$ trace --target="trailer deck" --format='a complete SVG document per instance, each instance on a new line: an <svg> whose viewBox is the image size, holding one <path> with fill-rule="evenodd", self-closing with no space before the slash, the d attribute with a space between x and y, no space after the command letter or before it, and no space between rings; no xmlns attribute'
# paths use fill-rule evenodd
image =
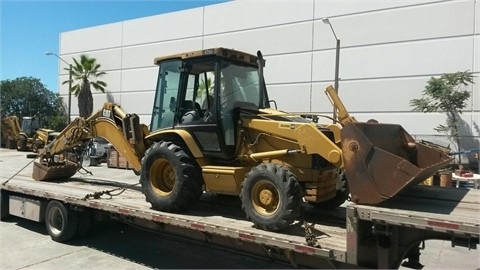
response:
<svg viewBox="0 0 480 270"><path fill-rule="evenodd" d="M301 266L357 267L363 255L360 249L361 241L351 238L357 234L356 228L362 222L367 222L369 227L373 224L420 230L430 232L433 236L454 241L454 238L468 239L470 247L476 247L480 234L479 223L480 190L419 186L413 187L381 206L363 206L350 203L333 211L322 211L306 205L304 220L315 226L306 231L303 221L298 221L286 230L279 232L270 232L253 228L252 223L246 220L241 208L240 199L232 197L205 193L193 210L181 214L167 213L152 210L141 192L138 177L130 170L107 168L105 164L99 167L88 167L94 175L83 175L78 173L68 181L52 182L38 182L31 178L32 166L31 159L24 158L26 153L2 150L2 169L0 173L1 189L8 192L10 197L17 195L50 200L58 200L75 206L101 210L107 212L123 221L145 227L203 240L239 249L243 248L253 253L266 255L290 261L294 265L301 261ZM314 237L317 245L308 244L306 239Z"/></svg>

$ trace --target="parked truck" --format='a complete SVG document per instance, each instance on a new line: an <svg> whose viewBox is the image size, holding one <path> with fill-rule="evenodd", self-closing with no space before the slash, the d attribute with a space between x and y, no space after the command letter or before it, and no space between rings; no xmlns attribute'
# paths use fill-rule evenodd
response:
<svg viewBox="0 0 480 270"><path fill-rule="evenodd" d="M76 234L81 209L95 209L112 213L123 211L125 215L167 224L181 212L188 216L204 193L239 196L242 210L255 227L267 231L288 231L302 216L306 204L321 209L334 209L350 198L352 202L343 218L347 223L347 232L340 237L350 239L345 251L322 250L308 232L307 241L288 240L298 244L282 244L289 235L283 237L274 233L267 239L247 231L232 234L235 228L221 225L211 230L201 221L197 228L232 238L255 242L257 238L285 252L304 253L311 252L330 262L339 262L368 267L397 267L406 256L414 263L418 261L418 243L430 237L452 236L467 241L469 247L475 247L478 242L478 219L473 218L465 228L444 215L425 220L425 213L418 207L418 218L403 218L409 210L392 210L403 204L404 192L413 192L417 204L422 201L416 186L452 161L444 152L415 141L400 125L379 123L360 123L350 116L333 88L328 86L326 92L337 112L336 123L321 124L317 115L295 115L271 108L263 74L265 60L259 51L256 56L233 50L217 48L156 58L155 63L160 67L150 126L139 123L138 115L125 113L118 104L105 103L102 109L87 118L77 118L59 134L56 140L40 151L40 157L33 165L34 188L31 195L39 201L38 209L44 210L47 229L56 241L66 241ZM153 209L132 199L123 200L120 205L105 206L88 196L79 197L74 188L70 190L67 180L77 172L79 164L69 161L64 152L95 137L104 137L122 154L140 176L141 192ZM71 195L66 200L63 195L45 199L41 190L46 183L61 181L57 187L66 185L64 191ZM15 202L10 192L25 193L10 183L2 186L9 203ZM428 232L428 226L443 228L439 235ZM434 197L445 198L448 191L439 191ZM196 227L198 220L194 218L187 227ZM381 211L381 218L371 218L376 211ZM25 197L21 194L18 200L24 204ZM452 232L449 226L452 221L456 229ZM93 193L92 198L100 198L101 194ZM458 197L457 204L463 202L463 198ZM309 227L306 222L303 226L307 232Z"/></svg>

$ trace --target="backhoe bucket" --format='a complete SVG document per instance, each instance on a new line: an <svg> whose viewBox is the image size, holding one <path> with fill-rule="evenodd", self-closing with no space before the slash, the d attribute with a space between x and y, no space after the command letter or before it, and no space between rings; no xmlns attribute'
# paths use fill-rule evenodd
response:
<svg viewBox="0 0 480 270"><path fill-rule="evenodd" d="M37 181L66 180L72 176L76 173L78 169L78 165L75 163L67 160L67 161L55 163L43 162L34 162L33 172L32 174L32 178Z"/></svg>
<svg viewBox="0 0 480 270"><path fill-rule="evenodd" d="M375 205L393 197L408 186L416 185L433 175L440 169L450 163L452 159L444 152L438 149L416 142L400 125L371 123L349 123L343 127L341 132L343 157L345 166L345 172L351 194L352 201L359 204Z"/></svg>

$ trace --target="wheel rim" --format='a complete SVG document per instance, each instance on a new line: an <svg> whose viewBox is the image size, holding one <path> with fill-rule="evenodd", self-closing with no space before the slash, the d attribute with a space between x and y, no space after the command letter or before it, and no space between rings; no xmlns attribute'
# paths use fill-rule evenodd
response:
<svg viewBox="0 0 480 270"><path fill-rule="evenodd" d="M64 218L59 208L52 208L49 213L48 216L48 226L52 234L57 235L61 233L64 227Z"/></svg>
<svg viewBox="0 0 480 270"><path fill-rule="evenodd" d="M150 169L150 178L154 191L160 195L167 195L171 193L174 187L176 178L175 171L173 167L170 162L165 159L160 159L155 161L152 165Z"/></svg>
<svg viewBox="0 0 480 270"><path fill-rule="evenodd" d="M266 216L271 216L275 214L279 208L280 200L280 196L277 189L270 181L266 180L260 180L253 186L251 194L253 208L260 214Z"/></svg>

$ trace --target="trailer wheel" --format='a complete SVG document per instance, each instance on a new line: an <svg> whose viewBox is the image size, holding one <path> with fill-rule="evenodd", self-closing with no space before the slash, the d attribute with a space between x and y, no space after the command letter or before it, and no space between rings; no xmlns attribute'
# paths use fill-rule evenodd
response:
<svg viewBox="0 0 480 270"><path fill-rule="evenodd" d="M182 148L171 142L162 141L155 144L147 150L142 161L142 165L140 181L142 187L142 191L146 197L146 200L151 203L153 208L157 210L172 212L179 212L187 210L197 201L202 193L203 180L198 166L195 162Z"/></svg>
<svg viewBox="0 0 480 270"><path fill-rule="evenodd" d="M73 210L69 210L65 205L57 201L50 201L46 208L45 215L46 228L53 241L60 242L65 242L73 238L77 232L78 224L78 212Z"/></svg>
<svg viewBox="0 0 480 270"><path fill-rule="evenodd" d="M77 230L76 235L80 237L84 236L89 233L92 227L93 223L92 212L88 209L84 209L83 212L77 212L78 214L78 226Z"/></svg>
<svg viewBox="0 0 480 270"><path fill-rule="evenodd" d="M286 167L279 165L262 163L251 170L246 176L240 196L242 203L242 210L246 213L247 219L252 221L256 227L266 230L274 231L283 229L295 221L300 216L303 199L302 190L295 175Z"/></svg>
<svg viewBox="0 0 480 270"><path fill-rule="evenodd" d="M24 136L19 136L16 141L17 149L17 151L26 151L27 149L27 138Z"/></svg>
<svg viewBox="0 0 480 270"><path fill-rule="evenodd" d="M0 190L0 220L2 221L9 217L9 194L8 192L4 190Z"/></svg>

